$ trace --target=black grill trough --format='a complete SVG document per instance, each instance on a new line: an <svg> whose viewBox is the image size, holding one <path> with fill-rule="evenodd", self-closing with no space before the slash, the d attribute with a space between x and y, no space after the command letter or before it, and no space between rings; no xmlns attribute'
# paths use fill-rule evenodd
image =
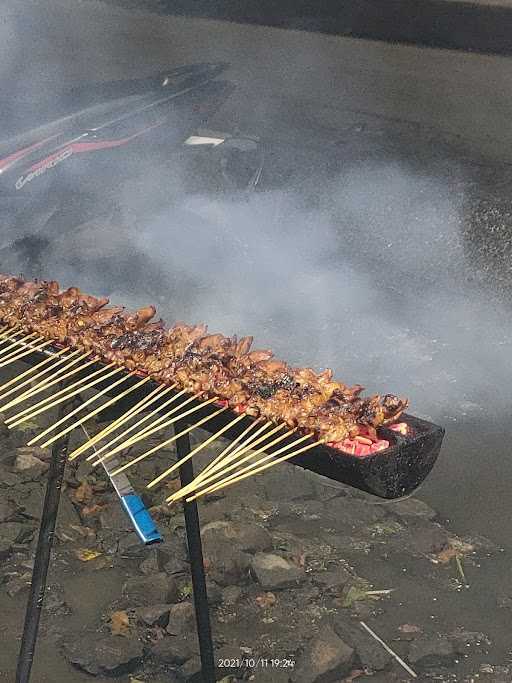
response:
<svg viewBox="0 0 512 683"><path fill-rule="evenodd" d="M378 429L378 436L389 441L391 447L371 455L361 457L351 455L325 445L317 447L286 462L303 468L382 498L395 499L411 494L424 480L430 472L439 454L445 430L439 426L405 413L399 420L408 424L408 434L404 435L384 427ZM103 416L113 419L123 413L149 393L158 385L154 382L147 382L143 387L121 400ZM214 433L230 422L236 415L230 411L226 411L203 425L202 429ZM229 440L236 438L251 423L252 418L248 417L239 422L236 427L224 433L223 437ZM183 417L183 424L192 424L214 412L218 407L210 404L190 417L190 422ZM36 363L44 357L42 353L35 353L27 357L28 362ZM132 377L123 384L123 389L139 381L140 377ZM87 369L87 373L100 368L99 363L97 368L91 366ZM190 402L189 407L199 406L201 402ZM100 382L95 389L100 391L104 386ZM279 448L289 442L285 440L279 444Z"/></svg>

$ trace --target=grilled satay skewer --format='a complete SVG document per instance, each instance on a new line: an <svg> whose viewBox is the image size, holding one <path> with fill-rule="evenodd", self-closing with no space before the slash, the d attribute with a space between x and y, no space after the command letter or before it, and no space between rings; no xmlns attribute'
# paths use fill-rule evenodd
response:
<svg viewBox="0 0 512 683"><path fill-rule="evenodd" d="M151 322L156 312L152 305L131 314L121 307L107 308L108 300L87 296L74 287L61 293L57 282L25 282L19 278L0 276L0 324L17 326L13 337L33 335L87 352L94 351L103 363L115 362L129 371L138 370L165 385L175 382L190 393L221 397L233 410L244 409L248 415L283 423L304 433L312 431L320 438L335 443L368 431L397 418L407 405L406 401L390 395L360 398L361 386L349 387L333 379L330 370L317 373L307 368L291 368L267 350L250 351L252 338L235 339L218 334L207 334L206 326L189 326L179 322L167 330L161 321Z"/></svg>

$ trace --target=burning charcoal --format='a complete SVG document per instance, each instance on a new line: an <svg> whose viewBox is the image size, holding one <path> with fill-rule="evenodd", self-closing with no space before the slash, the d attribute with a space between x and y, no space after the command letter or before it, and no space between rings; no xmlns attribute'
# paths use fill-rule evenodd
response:
<svg viewBox="0 0 512 683"><path fill-rule="evenodd" d="M336 634L329 626L324 626L313 640L308 643L293 673L292 680L298 683L319 683L324 680L339 680L345 675L349 673L354 656L354 650L340 638Z"/></svg>
<svg viewBox="0 0 512 683"><path fill-rule="evenodd" d="M251 565L251 569L262 588L266 590L277 590L295 586L305 580L305 575L303 570L282 557L274 554L259 553L254 556Z"/></svg>

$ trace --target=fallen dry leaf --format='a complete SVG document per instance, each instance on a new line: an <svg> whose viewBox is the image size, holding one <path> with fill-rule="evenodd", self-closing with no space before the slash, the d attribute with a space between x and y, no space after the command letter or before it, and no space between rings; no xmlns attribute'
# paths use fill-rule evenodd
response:
<svg viewBox="0 0 512 683"><path fill-rule="evenodd" d="M403 633L417 633L421 632L421 628L415 625L406 623L401 625L398 630L402 632Z"/></svg>
<svg viewBox="0 0 512 683"><path fill-rule="evenodd" d="M435 559L438 563L445 564L458 556L466 555L474 551L474 546L468 543L455 539L451 539L449 545L441 551L435 555Z"/></svg>
<svg viewBox="0 0 512 683"><path fill-rule="evenodd" d="M80 484L80 485L75 491L73 495L75 501L82 504L87 503L92 499L93 495L92 487L85 481Z"/></svg>
<svg viewBox="0 0 512 683"><path fill-rule="evenodd" d="M99 551L94 549L84 548L75 550L75 554L79 560L84 561L89 561L95 559L103 554Z"/></svg>
<svg viewBox="0 0 512 683"><path fill-rule="evenodd" d="M110 622L110 626L112 635L118 635L123 636L129 634L129 619L128 614L124 611L117 611L112 614Z"/></svg>
<svg viewBox="0 0 512 683"><path fill-rule="evenodd" d="M256 597L256 602L260 608L265 609L269 608L275 605L277 601L276 595L270 592L267 592Z"/></svg>
<svg viewBox="0 0 512 683"><path fill-rule="evenodd" d="M82 516L93 516L100 513L104 508L105 510L106 505L96 504L91 505L93 506L84 506L81 511Z"/></svg>

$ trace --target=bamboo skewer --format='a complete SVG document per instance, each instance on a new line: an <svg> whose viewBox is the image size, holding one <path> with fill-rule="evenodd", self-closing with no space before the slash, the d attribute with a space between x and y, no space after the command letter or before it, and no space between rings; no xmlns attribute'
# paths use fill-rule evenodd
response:
<svg viewBox="0 0 512 683"><path fill-rule="evenodd" d="M230 470L239 465L241 456L250 451L256 446L268 439L286 426L283 422L275 427L272 422L267 422L262 426L246 441L230 453L220 462L210 469L208 473L208 478L216 478L220 475L213 477L214 473L220 471L225 472L228 465L231 465ZM262 448L249 455L248 459L253 457L275 443L275 440L265 444ZM278 442L293 432L293 430L278 437ZM185 489L189 492L193 490L193 481ZM175 495L180 497L185 488L179 490ZM257 438L263 432L271 427L274 427L268 431ZM201 478L201 482L205 481L206 476ZM235 462L235 466L230 464Z"/></svg>
<svg viewBox="0 0 512 683"><path fill-rule="evenodd" d="M211 475L199 482L198 488L202 487L223 476L227 473L239 467L244 463L254 458L258 455L265 452L269 448L279 443L296 432L296 427L280 435L268 443L264 444L256 450L252 450L251 446L246 450L250 450L249 454L242 458L234 456L231 459L231 465L223 467L221 472L219 468L216 473L209 472ZM168 499L167 502L174 502L190 492L179 490ZM276 430L272 430L266 437L272 434ZM242 451L238 454L240 455L246 451ZM310 435L301 439L309 438ZM292 448L292 445L287 446ZM227 463L222 464L227 465Z"/></svg>
<svg viewBox="0 0 512 683"><path fill-rule="evenodd" d="M6 331L0 335L0 337L2 341L0 341L0 345L1 345L13 338L17 335L22 334L22 332L19 325L18 325L14 327L8 327Z"/></svg>
<svg viewBox="0 0 512 683"><path fill-rule="evenodd" d="M16 339L16 335L20 333L19 332L12 334L12 336L5 339L1 342L2 344L8 341L7 345L0 349L0 356L2 356L7 353L8 353L24 342L37 337L37 333L33 333L20 338Z"/></svg>
<svg viewBox="0 0 512 683"><path fill-rule="evenodd" d="M192 450L185 456L179 460L153 480L147 485L148 489L153 487L173 472L214 441L245 417L245 414L241 414L234 419ZM157 450L161 449L163 445L158 445Z"/></svg>
<svg viewBox="0 0 512 683"><path fill-rule="evenodd" d="M21 333L17 332L15 333L11 333L11 335L3 338L0 341L0 355L7 351L11 348L16 346L16 341L17 343L16 337Z"/></svg>
<svg viewBox="0 0 512 683"><path fill-rule="evenodd" d="M110 424L94 436L89 438L85 443L80 446L68 456L71 461L84 452L92 448L97 452L94 447L96 443L102 440L112 432L119 428L123 424L132 418L145 408L146 408L174 388L175 384L170 387L164 387L164 385L158 385L152 392L142 399Z"/></svg>
<svg viewBox="0 0 512 683"><path fill-rule="evenodd" d="M119 434L113 439L102 446L102 447L86 458L87 462L100 455L114 444L119 442L125 436L133 431L139 426L151 418L170 404L186 392L186 390L182 390L158 407ZM145 432L148 427L145 427L140 433ZM94 468L99 462L93 464ZM74 457L72 459L78 455L70 454ZM168 412L164 417L170 414ZM174 387L177 385L171 385Z"/></svg>
<svg viewBox="0 0 512 683"><path fill-rule="evenodd" d="M213 463L208 472L209 477L214 472L224 468L228 464L239 458L242 455L267 439L285 427L286 426L282 423L276 426L275 427L271 421L266 422L244 442L240 444L223 459L214 465ZM204 479L202 472L199 476ZM261 433L266 431L266 433Z"/></svg>
<svg viewBox="0 0 512 683"><path fill-rule="evenodd" d="M49 378L47 377L43 382L39 382L36 387L27 390L8 403L0 407L0 411L4 411L44 391L55 384L64 380L81 371L98 360L94 358L81 366L70 371L69 368L84 360L91 355L92 351L74 358L71 362L68 358L64 360L68 361L56 372Z"/></svg>
<svg viewBox="0 0 512 683"><path fill-rule="evenodd" d="M136 373L132 372L120 378L95 394L57 422L51 425L40 434L32 439L27 445L31 446L38 442L45 436L71 417L79 412L92 403L98 400L102 396L135 375ZM120 399L138 388L151 379L146 377L137 383L100 406L70 426L60 432L40 445L43 449L76 427L85 422L109 406L115 403Z"/></svg>
<svg viewBox="0 0 512 683"><path fill-rule="evenodd" d="M64 435L86 422L93 417L137 389L151 379L150 377L145 377L138 382L89 413L51 438L41 445L42 449L48 446ZM137 374L133 372L115 383L99 394L107 392L126 379ZM88 403L86 402L80 407L83 407Z"/></svg>
<svg viewBox="0 0 512 683"><path fill-rule="evenodd" d="M228 472L233 470L263 453L266 454L256 462L248 464L245 468L237 470L227 477L229 479L239 474L244 471L273 458L276 453L281 453L293 448L311 437L314 433L310 433L296 439L291 443L287 444L276 451L272 452L266 450L296 432L296 428L273 440L270 444L266 444L257 450L247 455L242 459L236 462L221 472L220 471L213 477L209 480L218 479ZM201 483L201 487L208 483L205 481ZM217 481L214 485L215 487L221 482Z"/></svg>
<svg viewBox="0 0 512 683"><path fill-rule="evenodd" d="M13 324L5 323L2 329L2 333L0 335L2 337L7 335L11 332L17 329L20 330L21 325L20 324L20 323Z"/></svg>
<svg viewBox="0 0 512 683"><path fill-rule="evenodd" d="M106 459L144 439L156 432L193 413L199 410L213 402L218 400L218 396L213 398L180 414L176 415L172 418L161 422L161 420L181 409L184 405L197 398L196 395L185 401L174 409L163 416L153 423L155 426L149 426L126 441L122 443L95 462L93 466L95 467ZM157 421L161 424L156 425Z"/></svg>
<svg viewBox="0 0 512 683"><path fill-rule="evenodd" d="M45 341L45 337L40 336L36 333L31 333L33 334L13 340L10 340L13 342L7 348L3 348L0 352L1 358L2 361L11 355L20 352L20 347L23 349L30 346L35 343L39 343Z"/></svg>
<svg viewBox="0 0 512 683"><path fill-rule="evenodd" d="M227 465L235 461L239 464L241 456L249 451L253 451L255 447L262 443L287 426L283 423L273 426L273 423L265 423L265 425L253 434L252 438L247 441L229 454L222 463L218 463L215 468L215 471L223 470ZM286 436L291 434L296 430L288 430L285 434L278 437L279 441L283 439ZM274 440L269 443L263 444L261 447L261 451L274 444ZM257 438L255 437L269 427L273 428L267 431ZM214 470L213 468L209 471L209 475L213 474Z"/></svg>
<svg viewBox="0 0 512 683"><path fill-rule="evenodd" d="M40 368L52 362L54 362L56 357L60 357L64 353L70 349L67 347L60 351L53 356L49 356L34 366L28 368L27 370L1 385L0 386L0 391L20 382L25 377L35 372ZM38 376L45 374L49 369L47 371L38 373L32 378L16 387L10 391L4 394L0 394L0 399L18 390L27 383L36 381Z"/></svg>
<svg viewBox="0 0 512 683"><path fill-rule="evenodd" d="M262 421L260 417L253 422L232 441L231 441L221 453L216 456L216 458L199 473L191 484L200 480L204 479L207 474L213 470L215 470L217 465L224 460L224 459L239 443L251 431ZM240 444L241 448L244 444Z"/></svg>
<svg viewBox="0 0 512 683"><path fill-rule="evenodd" d="M6 424L11 428L39 414L48 410L61 403L107 379L113 375L119 374L123 368L117 367L110 372L104 372L117 364L111 362L110 364L92 373L86 377L61 390L55 394L40 401L6 420ZM96 377L96 379L88 382L92 377Z"/></svg>
<svg viewBox="0 0 512 683"><path fill-rule="evenodd" d="M17 335L23 334L22 330L16 330L10 335L4 338L2 344L6 341L11 341L16 344L21 342L28 341L38 336L38 332L33 332L25 335L16 339ZM5 349L3 349L2 352L3 353Z"/></svg>
<svg viewBox="0 0 512 683"><path fill-rule="evenodd" d="M263 458L259 461L239 472L213 486L203 490L191 497L187 498L187 502L191 502L204 495L236 483L246 478L257 474L267 469L283 462L326 442L326 438L305 446L270 462L261 465L259 464L270 457L273 457L279 453L284 451L288 446L281 448L270 456Z"/></svg>
<svg viewBox="0 0 512 683"><path fill-rule="evenodd" d="M54 374L57 367L64 364L64 368L68 364L72 358L77 356L80 352L74 351L64 358L57 358L70 349L67 347L53 357L48 358L32 368L30 368L19 377L15 377L4 385L4 387L9 386L25 376L31 374L33 370L49 363L55 362L44 370L39 370L36 375L27 379L19 385L14 387L0 396L0 399L4 399L26 386L35 383L36 387L40 388L43 376L52 373L52 377L58 375L60 371ZM25 389L24 394L28 394L36 390L32 387L31 389ZM6 406L2 406L1 410L5 410ZM44 382L49 381L47 376ZM18 398L21 398L21 393Z"/></svg>
<svg viewBox="0 0 512 683"><path fill-rule="evenodd" d="M18 350L6 357L1 359L0 368L13 363L30 354L41 350L52 344L54 342L48 340L33 347L29 344L27 349L22 351Z"/></svg>
<svg viewBox="0 0 512 683"><path fill-rule="evenodd" d="M212 419L227 409L227 407L223 407L209 415L204 417L194 424L188 427L162 443L137 457L114 471L113 474L117 474L133 466L142 460L148 457L155 452L163 448L176 440L180 437L185 435L194 429L199 427Z"/></svg>
<svg viewBox="0 0 512 683"><path fill-rule="evenodd" d="M102 367L98 370L74 382L56 393L41 400L18 413L18 414L7 419L5 423L9 423L32 411L47 403L51 403L60 396L65 395L70 398L74 395L92 386L97 383L102 381L106 377L100 377L96 382L87 384L88 380L98 376L116 365L115 363L110 363L109 365ZM82 367L82 370L87 367L97 362L96 359L93 359ZM31 398L34 394L27 396L27 398Z"/></svg>
<svg viewBox="0 0 512 683"><path fill-rule="evenodd" d="M180 488L178 492L180 496L199 488L200 483L208 476L209 477L215 472L224 467L238 457L239 452L248 448L256 439L259 434L266 429L272 426L272 422L267 422L263 425L250 437L233 449L236 444L235 442L240 440L262 420L260 418L254 422L232 442L211 463L198 474L190 484Z"/></svg>

